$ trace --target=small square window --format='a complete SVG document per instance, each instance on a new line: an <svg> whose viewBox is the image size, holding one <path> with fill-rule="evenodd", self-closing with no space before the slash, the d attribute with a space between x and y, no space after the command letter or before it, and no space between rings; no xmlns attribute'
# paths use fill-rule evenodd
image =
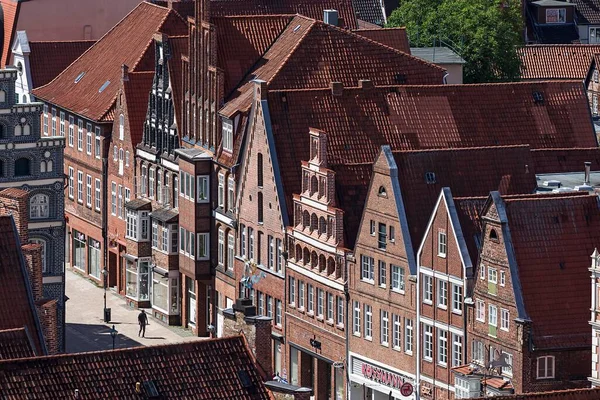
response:
<svg viewBox="0 0 600 400"><path fill-rule="evenodd" d="M438 256L441 257L446 257L447 249L447 237L445 232L440 231L439 233L438 231Z"/></svg>

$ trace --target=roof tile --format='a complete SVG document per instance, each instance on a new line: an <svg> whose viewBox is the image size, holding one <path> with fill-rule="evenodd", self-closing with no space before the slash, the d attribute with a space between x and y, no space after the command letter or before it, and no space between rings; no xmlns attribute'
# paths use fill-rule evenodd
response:
<svg viewBox="0 0 600 400"><path fill-rule="evenodd" d="M530 45L522 47L519 51L519 55L522 63L521 74L521 79L584 79L588 71L592 58L595 53L600 53L600 45L574 44L567 44L565 45Z"/></svg>
<svg viewBox="0 0 600 400"><path fill-rule="evenodd" d="M34 88L43 86L51 81L70 65L74 61L82 55L88 48L92 46L96 41L67 41L45 42L29 42L30 49L30 53L29 57L30 61L32 83Z"/></svg>

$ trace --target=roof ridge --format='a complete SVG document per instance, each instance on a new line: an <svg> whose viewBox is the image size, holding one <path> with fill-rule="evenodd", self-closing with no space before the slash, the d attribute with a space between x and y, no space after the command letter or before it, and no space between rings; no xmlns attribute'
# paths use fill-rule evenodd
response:
<svg viewBox="0 0 600 400"><path fill-rule="evenodd" d="M541 193L523 194L505 195L501 195L504 202L514 203L530 201L537 201L575 199L589 199L597 197L596 195L588 192L562 192L558 193Z"/></svg>
<svg viewBox="0 0 600 400"><path fill-rule="evenodd" d="M352 32L366 32L370 31L375 32L394 30L406 30L406 27L384 27L382 28L377 28L379 29L371 28L366 28L350 30Z"/></svg>
<svg viewBox="0 0 600 400"><path fill-rule="evenodd" d="M392 154L406 154L419 153L442 152L467 151L488 150L514 149L518 148L529 149L531 145L527 144L515 144L513 145L482 146L474 147L466 147L444 148L439 148L417 149L410 150L400 149L392 150Z"/></svg>
<svg viewBox="0 0 600 400"><path fill-rule="evenodd" d="M93 43L97 42L97 40L89 39L87 40L64 40L44 41L28 41L29 44L41 44L60 43Z"/></svg>

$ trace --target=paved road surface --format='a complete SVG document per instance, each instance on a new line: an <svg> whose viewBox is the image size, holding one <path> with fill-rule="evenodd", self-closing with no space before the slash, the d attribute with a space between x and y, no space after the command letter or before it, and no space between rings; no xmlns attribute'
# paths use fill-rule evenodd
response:
<svg viewBox="0 0 600 400"><path fill-rule="evenodd" d="M69 353L107 350L112 348L113 339L110 333L113 325L118 333L115 338L115 348L155 345L196 340L202 340L202 338L194 337L190 332L178 327L169 327L162 324L150 317L151 311L147 310L149 318L149 324L146 328L146 338L138 337L138 331L137 316L139 311L127 307L124 300L109 290L107 294L107 307L112 308L112 321L108 324L103 323L103 290L85 278L67 268L66 275L66 295L68 295L66 321L66 351Z"/></svg>

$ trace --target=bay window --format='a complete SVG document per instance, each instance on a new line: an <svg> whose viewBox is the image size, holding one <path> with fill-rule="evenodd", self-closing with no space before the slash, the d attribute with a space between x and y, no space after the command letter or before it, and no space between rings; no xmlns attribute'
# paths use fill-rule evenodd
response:
<svg viewBox="0 0 600 400"><path fill-rule="evenodd" d="M145 301L149 300L150 266L150 261L145 259L139 259L135 261L127 258L126 261L126 296L139 301Z"/></svg>

